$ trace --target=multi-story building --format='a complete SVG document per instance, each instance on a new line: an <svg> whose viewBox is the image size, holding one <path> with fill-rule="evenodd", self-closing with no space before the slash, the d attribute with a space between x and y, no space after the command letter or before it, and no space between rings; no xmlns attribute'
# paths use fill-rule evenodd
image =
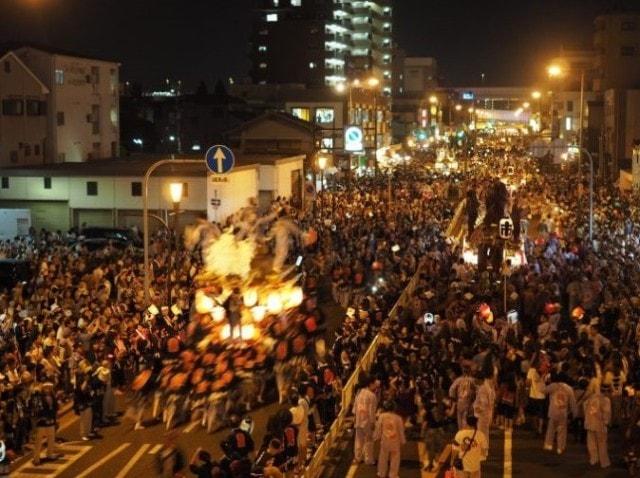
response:
<svg viewBox="0 0 640 478"><path fill-rule="evenodd" d="M46 110L46 103L49 90L12 51L0 55L0 166L11 166L35 164L43 164L47 159L45 154L47 133Z"/></svg>
<svg viewBox="0 0 640 478"><path fill-rule="evenodd" d="M119 155L119 63L87 57L73 53L36 46L21 46L12 50L49 90L47 101L47 131L46 156L50 162L77 162L114 157Z"/></svg>
<svg viewBox="0 0 640 478"><path fill-rule="evenodd" d="M628 89L640 87L640 12L613 11L596 17L595 24L594 47L596 52L594 67L597 73L594 82L595 91L604 91L611 88L623 88Z"/></svg>
<svg viewBox="0 0 640 478"><path fill-rule="evenodd" d="M383 93L390 96L392 85L392 0L365 1L347 0L254 0L254 27L252 35L250 56L252 61L251 74L254 83L270 84L287 83L300 83L310 86L333 86L350 79L373 76L379 79Z"/></svg>

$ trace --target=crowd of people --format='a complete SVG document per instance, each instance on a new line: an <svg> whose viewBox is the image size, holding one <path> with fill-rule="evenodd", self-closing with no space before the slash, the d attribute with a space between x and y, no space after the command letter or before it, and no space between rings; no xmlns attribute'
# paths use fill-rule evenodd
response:
<svg viewBox="0 0 640 478"><path fill-rule="evenodd" d="M527 424L541 439L541 449L561 455L567 450L567 434L572 431L576 442L585 443L589 464L610 467L607 430L614 428L629 444L624 457L632 470L635 465L640 427L640 378L638 372L640 325L638 320L637 257L640 234L635 197L608 190L597 198L595 244L589 244L586 211L575 208L580 202L570 176L527 176L505 206L505 211L528 222L532 228L522 239L527 261L517 267L479 270L475 265L465 264L460 250L445 249L441 257L425 260L410 300L383 327L376 361L367 375L363 376L353 409L356 419L355 460L373 464L372 441L380 437L381 415L376 419L376 407L381 404L383 412L393 408L404 421L408 433L425 440L427 453L425 469L433 469L447 443L453 443L453 462L459 476L479 476L481 465L490 452L490 428L510 429ZM392 444L381 442L377 476L398 477L399 452L405 436L391 427ZM480 171L469 187L485 188L496 180L493 170L483 178ZM486 190L477 190L478 198L490 197ZM475 210L474 225L479 216Z"/></svg>
<svg viewBox="0 0 640 478"><path fill-rule="evenodd" d="M640 344L638 267L636 258L640 255L640 211L634 197L609 190L599 193L595 208L596 230L593 245L588 241L586 209L575 208L577 192L566 175L529 175L513 189L505 209L517 223L516 236L527 260L508 271L465 263L463 246L444 235L463 189L478 202L466 210L469 239L492 205L485 203L496 173L475 169L473 178L428 174L417 164L413 170L397 173L391 182L369 178L323 191L304 215L277 201L271 213L303 230L317 230L317 245L292 238L287 263L302 255L304 299L299 323L305 340L287 335L282 347L197 348L198 328L194 326L196 281L202 267L201 251L176 245L177 239L160 232L152 239L152 308L145 302L141 253L133 247L87 250L74 234L40 232L0 244L0 256L27 260L32 266L31 279L2 292L0 297L1 359L0 420L9 458L22 454L34 436L34 463L38 465L44 440L47 458L55 458L55 429L60 409L68 405L79 417L82 440L100 440L100 429L118 421L117 396L134 397L128 413L136 430L161 421L169 431L178 423L198 417L207 431L229 428L219 451L197 450L188 463L177 453L163 453L159 471L166 477L187 466L197 476L244 477L249 475L279 477L291 470L301 471L340 409L341 389L376 334L381 338L372 368L361 377L353 408L355 424L355 460L373 464L373 440L381 440L377 475L397 478L401 446L409 436L426 442L428 470L433 468L446 444L453 443L456 468L474 477L490 451L490 427L510 428L528 423L533 433L545 435L540 447L561 454L566 450L568 431L587 446L590 463L608 467L607 430L616 426L631 444L640 442L640 379L637 364ZM274 400L282 405L269 419L262 441L256 444L248 410ZM323 290L346 312L337 325L322 314ZM401 294L411 282L406 300L389 315ZM638 450L628 449L627 460L634 467ZM166 451L178 450L170 434Z"/></svg>

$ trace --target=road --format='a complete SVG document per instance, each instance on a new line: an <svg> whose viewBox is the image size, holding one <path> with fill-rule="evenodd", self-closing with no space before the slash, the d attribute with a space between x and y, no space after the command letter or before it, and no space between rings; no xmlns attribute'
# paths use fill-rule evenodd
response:
<svg viewBox="0 0 640 478"><path fill-rule="evenodd" d="M501 478L524 477L547 478L621 478L629 476L622 460L623 445L620 434L613 432L610 439L609 448L612 466L607 469L589 466L586 445L577 443L569 436L567 449L563 455L559 456L553 452L543 451L543 438L535 436L530 430L514 430L513 437L503 431L495 428L491 432L490 451L488 460L482 465L482 478ZM417 441L410 441L403 447L400 478L434 478L443 476L445 466L434 472L427 472L421 469L424 462L424 445ZM345 449L330 478L376 478L376 466L352 465L352 440L344 442ZM450 456L446 448L440 455L443 459Z"/></svg>
<svg viewBox="0 0 640 478"><path fill-rule="evenodd" d="M52 463L44 461L37 467L32 464L30 454L13 463L11 478L105 478L150 477L157 476L155 465L157 456L165 437L165 431L161 424L150 426L143 430L133 431L133 422L129 419L122 419L118 425L101 429L102 439L86 442L80 441L79 418L70 411L61 418L58 436L64 439L65 443L59 445L57 452L63 455ZM188 460L193 452L199 447L209 451L215 458L223 456L219 445L228 433L228 429L209 435L196 421L178 426L178 446L185 454ZM327 319L327 340L333 340L334 332L338 327L343 317L344 311L332 301L328 281L320 285L319 296L321 300L319 305ZM272 403L248 413L252 418L255 424L253 436L257 446L261 443L268 418L276 412L280 406ZM118 411L124 412L127 405L127 397L119 396L117 402Z"/></svg>

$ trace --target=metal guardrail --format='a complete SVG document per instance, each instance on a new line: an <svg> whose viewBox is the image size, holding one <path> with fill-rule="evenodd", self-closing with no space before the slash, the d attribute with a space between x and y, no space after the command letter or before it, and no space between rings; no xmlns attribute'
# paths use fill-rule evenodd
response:
<svg viewBox="0 0 640 478"><path fill-rule="evenodd" d="M350 377L343 386L341 400L341 409L324 438L316 450L304 473L304 478L318 478L324 466L327 456L342 434L342 429L347 416L349 415L357 382L363 372L368 372L373 364L382 339L378 333L365 352L358 361ZM395 317L398 307L406 305L414 292L420 276L421 270L419 266L417 271L409 282L389 313L389 318ZM448 237L452 236L464 214L464 205L467 200L462 200L457 207L454 215L447 228L446 233Z"/></svg>

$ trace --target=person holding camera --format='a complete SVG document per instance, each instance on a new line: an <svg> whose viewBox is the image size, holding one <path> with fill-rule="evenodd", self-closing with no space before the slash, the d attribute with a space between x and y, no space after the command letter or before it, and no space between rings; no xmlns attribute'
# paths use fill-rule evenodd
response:
<svg viewBox="0 0 640 478"><path fill-rule="evenodd" d="M481 463L486 460L488 447L486 436L482 431L478 429L478 420L476 416L471 415L466 418L466 426L457 432L454 438L453 447L453 463L456 478L480 478L481 474Z"/></svg>

